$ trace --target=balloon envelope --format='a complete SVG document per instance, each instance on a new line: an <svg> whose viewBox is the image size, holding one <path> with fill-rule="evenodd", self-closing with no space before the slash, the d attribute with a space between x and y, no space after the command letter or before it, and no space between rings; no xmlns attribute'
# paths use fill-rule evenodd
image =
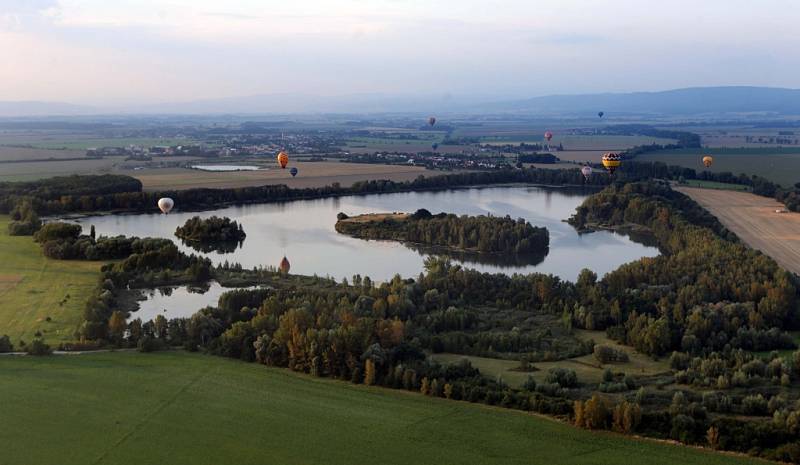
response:
<svg viewBox="0 0 800 465"><path fill-rule="evenodd" d="M284 151L280 151L277 157L278 164L279 164L281 168L286 168L287 165L289 160L288 154Z"/></svg>
<svg viewBox="0 0 800 465"><path fill-rule="evenodd" d="M604 112L603 111L599 111L601 112L598 112L598 115L601 119L604 115Z"/></svg>
<svg viewBox="0 0 800 465"><path fill-rule="evenodd" d="M292 167L290 170L290 174L294 177L298 174L298 169L296 167Z"/></svg>
<svg viewBox="0 0 800 465"><path fill-rule="evenodd" d="M592 173L592 171L591 167L587 166L583 166L581 170L582 175L588 180Z"/></svg>
<svg viewBox="0 0 800 465"><path fill-rule="evenodd" d="M552 132L548 131L547 130L544 134L545 139L549 142L552 138L553 136Z"/></svg>
<svg viewBox="0 0 800 465"><path fill-rule="evenodd" d="M281 273L286 274L288 274L290 270L290 264L286 256L284 256L279 265L279 269Z"/></svg>
<svg viewBox="0 0 800 465"><path fill-rule="evenodd" d="M440 144L437 143L433 143L431 147L435 152L438 149L438 145Z"/></svg>
<svg viewBox="0 0 800 465"><path fill-rule="evenodd" d="M713 158L714 157L707 155L702 158L702 162L705 167L711 167L713 163Z"/></svg>
<svg viewBox="0 0 800 465"><path fill-rule="evenodd" d="M432 116L428 118L428 123L431 127L432 126L436 123L436 118Z"/></svg>
<svg viewBox="0 0 800 465"><path fill-rule="evenodd" d="M174 206L174 202L173 199L166 197L162 198L160 198L157 203L158 208L165 214L167 214L171 211Z"/></svg>
<svg viewBox="0 0 800 465"><path fill-rule="evenodd" d="M612 152L608 152L610 153L605 153L602 157L602 163L605 169L611 174L621 165L621 158L619 154Z"/></svg>

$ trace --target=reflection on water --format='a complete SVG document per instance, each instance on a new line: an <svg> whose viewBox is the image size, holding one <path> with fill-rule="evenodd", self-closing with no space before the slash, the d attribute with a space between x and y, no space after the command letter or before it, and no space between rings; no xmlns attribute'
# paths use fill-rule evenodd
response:
<svg viewBox="0 0 800 465"><path fill-rule="evenodd" d="M204 286L189 286L165 287L144 291L144 300L139 302L139 310L131 313L129 320L139 318L144 322L151 320L160 314L168 319L180 317L189 317L203 307L217 305L218 299L223 293L232 289L223 287L216 282L211 282Z"/></svg>
<svg viewBox="0 0 800 465"><path fill-rule="evenodd" d="M244 240L240 241L228 241L208 242L188 241L180 239L181 243L185 246L199 252L205 253L216 252L220 254L229 254L235 252L237 248L242 247Z"/></svg>
<svg viewBox="0 0 800 465"><path fill-rule="evenodd" d="M590 268L601 276L622 264L644 256L658 256L657 248L637 243L623 235L605 231L579 235L573 227L564 222L590 192L580 190L533 187L493 187L442 191L384 194L229 207L211 211L181 213L179 203L170 215L148 214L87 217L77 220L87 230L93 224L98 234L147 236L174 239L173 231L192 216L228 216L242 224L248 235L241 247L230 253L211 252L203 253L217 263L227 261L241 263L244 267L275 266L284 256L291 257L292 273L327 276L339 279L357 274L379 281L391 279L395 273L405 277L417 276L423 269L424 256L400 243L362 240L339 234L335 231L336 214L341 211L351 216L373 212L414 211L423 207L434 213L444 212L469 215L488 214L525 219L535 226L546 226L550 234L550 251L543 260L535 264L503 263L473 263L466 257L459 257L470 267L489 272L518 273L540 272L549 273L574 281L582 268ZM179 248L188 253L197 253L192 249L179 243Z"/></svg>
<svg viewBox="0 0 800 465"><path fill-rule="evenodd" d="M481 253L472 251L452 249L434 246L429 246L421 244L403 243L408 248L415 251L424 257L430 255L443 256L455 261L463 263L468 266L485 264L507 269L524 267L530 265L537 265L545 259L549 250L537 254Z"/></svg>

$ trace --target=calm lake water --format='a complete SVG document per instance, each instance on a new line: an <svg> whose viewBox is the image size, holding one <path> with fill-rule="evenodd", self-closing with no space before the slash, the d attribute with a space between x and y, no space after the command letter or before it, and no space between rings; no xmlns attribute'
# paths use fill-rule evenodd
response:
<svg viewBox="0 0 800 465"><path fill-rule="evenodd" d="M534 265L476 263L467 257L463 263L467 266L489 272L518 273L541 272L554 274L564 279L574 281L582 268L590 268L601 276L622 264L646 256L658 256L658 249L634 242L626 236L605 231L579 235L573 227L562 221L571 215L589 193L584 191L535 187L492 187L430 192L397 193L239 206L200 212L181 212L179 203L169 215L151 214L95 216L77 219L86 232L94 224L98 235L119 235L172 238L186 253L199 253L174 238L174 229L193 216L227 216L242 224L247 236L241 246L227 251L202 253L216 262L237 262L248 268L261 265L278 267L284 256L289 260L292 273L333 277L338 280L358 274L378 281L391 279L397 273L404 277L414 277L423 270L424 251L417 251L395 242L361 240L339 234L333 229L338 211L353 215L371 212L411 212L423 207L434 213L509 215L513 218L522 217L535 226L546 226L550 234L550 249L543 261Z"/></svg>
<svg viewBox="0 0 800 465"><path fill-rule="evenodd" d="M353 215L372 212L412 212L422 207L436 213L509 215L514 218L522 217L535 226L546 226L550 234L550 250L543 260L528 264L492 260L481 263L473 257L460 257L465 266L491 272L514 273L542 272L555 274L563 279L574 281L582 268L590 268L601 276L623 264L645 256L658 256L657 248L636 243L626 236L606 231L580 235L563 220L569 217L588 195L587 191L536 187L494 187L431 192L386 194L240 206L201 212L181 212L178 204L170 215L151 214L96 216L77 219L86 231L94 224L98 235L130 235L170 238L186 253L200 253L174 238L174 229L193 216L227 216L242 224L247 235L240 247L236 243L225 252L201 253L216 262L237 262L248 268L260 265L278 267L284 255L290 263L292 273L333 277L338 280L358 274L380 281L390 279L397 273L405 277L413 277L423 271L423 261L428 252L424 248L420 251L395 242L361 240L339 234L333 229L338 211ZM167 318L188 317L201 308L216 304L220 295L227 290L215 282L206 289L187 286L147 291L138 311L130 316L146 321L161 313Z"/></svg>
<svg viewBox="0 0 800 465"><path fill-rule="evenodd" d="M193 165L192 168L205 171L228 172L231 171L253 171L261 169L257 166L251 165Z"/></svg>

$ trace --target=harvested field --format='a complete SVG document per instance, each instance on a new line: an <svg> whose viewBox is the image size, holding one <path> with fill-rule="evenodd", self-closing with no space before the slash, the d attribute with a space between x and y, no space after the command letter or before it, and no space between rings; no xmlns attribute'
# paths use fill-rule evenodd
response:
<svg viewBox="0 0 800 465"><path fill-rule="evenodd" d="M294 188L329 186L336 181L346 188L358 181L381 179L389 179L395 181L403 181L412 180L421 175L433 176L442 172L426 171L423 167L391 165L361 164L330 162L297 162L290 165L298 168L299 174L293 178L286 169L272 168L254 171L215 172L178 168L156 169L147 169L125 173L140 179L145 189L151 191L173 189L186 189L202 187L217 188L228 188L274 184L284 184Z"/></svg>
<svg viewBox="0 0 800 465"><path fill-rule="evenodd" d="M776 210L785 210L784 205L772 199L745 192L679 187L675 189L689 196L714 215L729 229L735 233L747 244L773 258L784 268L795 273L800 273L800 213L777 213Z"/></svg>
<svg viewBox="0 0 800 465"><path fill-rule="evenodd" d="M123 157L109 157L100 159L70 160L58 160L43 162L32 162L10 163L0 164L0 182L13 181L26 181L56 176L61 176L75 174L97 174L108 173L115 169L116 165L122 162Z"/></svg>

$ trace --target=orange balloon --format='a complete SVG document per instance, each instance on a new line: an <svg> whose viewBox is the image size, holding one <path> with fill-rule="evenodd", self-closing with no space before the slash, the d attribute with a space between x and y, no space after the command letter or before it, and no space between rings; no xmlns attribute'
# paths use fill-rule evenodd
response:
<svg viewBox="0 0 800 465"><path fill-rule="evenodd" d="M277 157L278 164L280 165L282 169L285 169L288 163L289 159L288 154L284 151L280 151Z"/></svg>

